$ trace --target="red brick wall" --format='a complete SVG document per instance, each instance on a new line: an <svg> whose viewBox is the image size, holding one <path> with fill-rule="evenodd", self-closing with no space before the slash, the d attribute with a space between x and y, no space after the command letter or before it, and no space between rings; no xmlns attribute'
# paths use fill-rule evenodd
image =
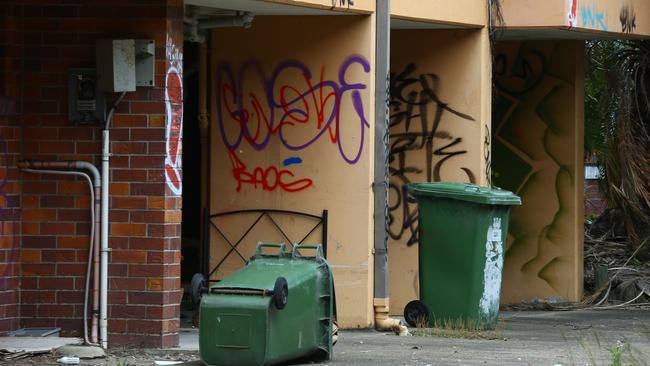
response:
<svg viewBox="0 0 650 366"><path fill-rule="evenodd" d="M20 263L19 259L20 241L20 185L18 181L18 174L15 164L18 154L20 132L17 113L20 108L20 85L19 81L22 49L20 42L22 38L22 20L15 5L7 2L0 4L0 334L9 330L16 329L19 325L19 314Z"/></svg>
<svg viewBox="0 0 650 366"><path fill-rule="evenodd" d="M599 180L585 180L585 192L584 196L585 202L585 217L588 217L592 215L598 215L602 214L607 207L604 197L601 193L599 189Z"/></svg>
<svg viewBox="0 0 650 366"><path fill-rule="evenodd" d="M164 170L167 150L166 131L165 75L170 63L167 58L166 41L169 35L182 51L182 4L181 0L39 1L24 0L15 5L22 14L24 40L22 77L24 105L21 127L21 158L51 160L84 160L99 164L101 132L99 127L73 126L67 120L67 70L76 67L95 67L95 39L106 38L154 39L156 43L156 86L129 93L119 106L111 130L111 169L109 299L109 344L114 345L140 345L163 347L178 344L181 198L174 194L167 183ZM89 197L85 182L73 178L22 173L22 288L20 294L21 326L60 326L64 335L79 335L82 329L83 291L87 255L89 224ZM109 102L117 95L108 95Z"/></svg>

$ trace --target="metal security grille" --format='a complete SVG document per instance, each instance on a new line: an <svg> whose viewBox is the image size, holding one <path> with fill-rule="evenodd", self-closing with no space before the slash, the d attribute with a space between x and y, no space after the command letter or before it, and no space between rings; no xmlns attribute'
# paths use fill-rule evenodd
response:
<svg viewBox="0 0 650 366"><path fill-rule="evenodd" d="M209 265L209 257L210 235L215 232L222 238L229 247L227 252L215 267L210 270L206 277L209 279L221 266L230 256L235 255L239 257L245 265L247 258L238 250L238 246L248 237L252 230L267 217L275 230L282 235L290 249L295 245L301 244L321 226L322 235L321 242L325 258L327 257L328 210L323 210L321 216L311 214L303 212L273 209L250 209L225 212L209 215L206 213L204 216L205 222L203 226L205 231L203 238L203 267L208 273ZM251 225L244 230L237 240L232 240L227 237L222 229L219 225L219 219L239 215L250 215L257 214L256 218ZM279 224L277 218L281 216L292 216L313 222L313 226L300 235L295 237L290 237L287 230ZM261 238L255 241L263 241L263 238Z"/></svg>

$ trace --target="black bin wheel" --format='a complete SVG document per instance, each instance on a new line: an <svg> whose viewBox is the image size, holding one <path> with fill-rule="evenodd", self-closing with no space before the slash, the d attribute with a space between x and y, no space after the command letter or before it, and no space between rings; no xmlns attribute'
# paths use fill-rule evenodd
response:
<svg viewBox="0 0 650 366"><path fill-rule="evenodd" d="M428 306L423 302L419 300L414 300L409 302L404 309L404 317L406 322L412 327L420 327L428 325L429 315L430 312Z"/></svg>
<svg viewBox="0 0 650 366"><path fill-rule="evenodd" d="M200 306L201 296L206 292L207 288L207 281L204 275L200 273L195 273L191 280L191 296L192 302L196 307Z"/></svg>
<svg viewBox="0 0 650 366"><path fill-rule="evenodd" d="M283 277L277 277L274 287L273 297L272 299L275 307L279 310L281 310L285 308L288 302L288 287L286 279Z"/></svg>

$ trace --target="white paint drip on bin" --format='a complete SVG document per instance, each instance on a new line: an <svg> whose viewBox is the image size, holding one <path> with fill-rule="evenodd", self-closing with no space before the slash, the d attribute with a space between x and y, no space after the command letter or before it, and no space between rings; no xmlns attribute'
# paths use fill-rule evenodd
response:
<svg viewBox="0 0 650 366"><path fill-rule="evenodd" d="M486 248L486 261L484 271L484 291L479 305L480 311L480 318L488 320L497 313L499 306L499 302L503 261L503 248L502 241L501 218L494 218L493 223L489 228L487 233Z"/></svg>

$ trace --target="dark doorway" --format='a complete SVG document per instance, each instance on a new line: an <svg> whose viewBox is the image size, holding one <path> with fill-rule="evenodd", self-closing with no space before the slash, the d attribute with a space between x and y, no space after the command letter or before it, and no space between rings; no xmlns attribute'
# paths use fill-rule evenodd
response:
<svg viewBox="0 0 650 366"><path fill-rule="evenodd" d="M201 157L198 101L199 97L198 44L186 42L184 47L184 72L183 76L184 84L183 92L184 102L183 135L183 169L182 242L181 253L182 257L181 266L181 282L187 296L188 286L194 273L201 272L200 244L201 230Z"/></svg>

